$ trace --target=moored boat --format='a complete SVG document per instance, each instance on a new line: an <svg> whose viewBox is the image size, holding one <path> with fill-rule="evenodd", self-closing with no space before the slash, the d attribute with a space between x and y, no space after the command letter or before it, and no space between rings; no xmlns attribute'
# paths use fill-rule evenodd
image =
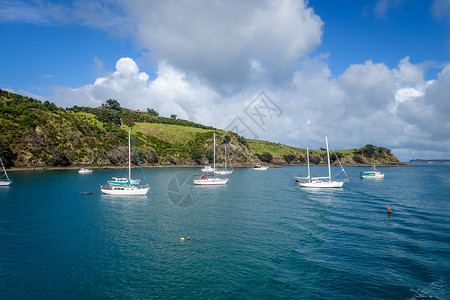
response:
<svg viewBox="0 0 450 300"><path fill-rule="evenodd" d="M373 165L371 170L369 171L365 171L360 173L360 178L363 179L382 179L384 178L384 174L380 172L376 169L375 165Z"/></svg>
<svg viewBox="0 0 450 300"><path fill-rule="evenodd" d="M256 165L251 169L258 171L263 171L268 169L270 167L264 166L262 166L258 164Z"/></svg>
<svg viewBox="0 0 450 300"><path fill-rule="evenodd" d="M109 181L106 187L101 186L101 192L105 194L112 195L146 195L149 189L148 185L143 186L143 187L132 184L131 175L131 133L129 130L129 137L128 144L129 148L128 163L128 178L114 178L113 176L113 181ZM140 167L145 181L146 181L144 173L138 157L137 157L139 162ZM121 183L115 183L114 179L120 179L116 181ZM137 150L135 154L137 155Z"/></svg>
<svg viewBox="0 0 450 300"><path fill-rule="evenodd" d="M309 154L309 149L307 149L308 173L308 177L296 177L296 180L301 187L310 188L338 188L343 187L344 181L340 181L332 180L331 173L331 168L329 152L328 141L327 137L325 137L326 143L327 156L328 170L328 176L324 177L311 177L310 173ZM345 174L345 171L341 164L341 172L343 171Z"/></svg>
<svg viewBox="0 0 450 300"><path fill-rule="evenodd" d="M89 174L93 172L93 170L85 168L81 168L78 172L80 174Z"/></svg>
<svg viewBox="0 0 450 300"><path fill-rule="evenodd" d="M213 172L216 171L215 158L215 153L216 155L215 148L215 133L213 133L213 147L214 151L213 156L213 168L212 166L213 173L212 174L204 175L195 175L193 182L196 185L224 185L228 182L229 178L220 178L215 176L217 175Z"/></svg>

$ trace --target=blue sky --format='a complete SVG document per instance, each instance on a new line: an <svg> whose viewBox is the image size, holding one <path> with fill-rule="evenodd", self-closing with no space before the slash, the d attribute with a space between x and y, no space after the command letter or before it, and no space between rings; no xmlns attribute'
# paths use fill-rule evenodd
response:
<svg viewBox="0 0 450 300"><path fill-rule="evenodd" d="M77 105L97 106L111 98L118 100L123 107L142 109L154 108L164 115L176 114L180 117L220 128L229 128L234 121L240 120L239 134L296 146L314 148L322 147L325 134L335 149L352 148L370 144L390 148L402 161L414 158L450 158L450 45L450 0L433 0L301 1L174 1L170 2L129 0L115 1L20 1L0 0L0 35L4 44L0 47L0 88L53 102L62 107ZM257 124L250 113L261 104L260 92L277 108L277 115L266 111L263 124Z"/></svg>

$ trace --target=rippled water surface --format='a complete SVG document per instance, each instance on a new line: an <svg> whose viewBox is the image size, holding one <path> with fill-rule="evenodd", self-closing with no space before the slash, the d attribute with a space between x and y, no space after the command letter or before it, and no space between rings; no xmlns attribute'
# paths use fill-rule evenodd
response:
<svg viewBox="0 0 450 300"><path fill-rule="evenodd" d="M199 170L186 168L155 168L144 170L152 190L147 196L124 197L101 195L99 187L113 176L125 176L125 170L95 170L93 174L80 175L75 171L53 171L9 172L15 182L9 187L0 188L0 298L79 299L119 298L143 299L148 298L177 299L181 298L220 299L324 298L329 299L450 299L450 166L433 166L377 168L387 175L384 180L361 180L358 173L368 168L347 167L346 171L353 179L341 189L323 190L300 189L293 178L306 175L306 168L300 165L261 171L237 169L227 186L203 187L192 186L192 176ZM325 167L314 167L313 172L326 172ZM387 203L392 208L392 215L387 214ZM92 195L81 195L88 191L92 191Z"/></svg>

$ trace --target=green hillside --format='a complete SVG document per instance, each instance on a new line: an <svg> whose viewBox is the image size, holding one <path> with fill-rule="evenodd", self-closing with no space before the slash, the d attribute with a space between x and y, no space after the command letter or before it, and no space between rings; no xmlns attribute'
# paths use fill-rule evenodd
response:
<svg viewBox="0 0 450 300"><path fill-rule="evenodd" d="M342 164L351 165L364 165L368 164L389 165L403 165L391 152L390 150L382 147L378 147L371 145L367 145L358 149L337 150L331 153L330 158L332 163L337 164L339 160ZM307 160L306 149L293 147L267 141L253 140L247 140L250 151L263 161L272 158L271 161L276 164L306 164ZM326 150L313 150L309 149L310 163L315 164L326 164L327 162Z"/></svg>
<svg viewBox="0 0 450 300"><path fill-rule="evenodd" d="M22 168L60 166L123 166L128 162L127 133L130 129L141 160L144 165L203 165L213 161L213 132L222 152L225 146L234 166L246 166L263 162L279 164L296 163L301 164L306 162L306 150L263 141L247 140L232 132L227 132L208 126L178 119L174 114L169 118L162 117L152 109L142 112L122 108L117 100L108 99L100 108L76 107L63 109L48 101L43 102L27 97L0 90L0 155L6 166ZM389 150L368 145L364 148L339 152L344 163L354 164L378 162L382 164L399 164L395 157L391 155ZM316 163L323 163L323 151L312 151L311 159ZM137 165L137 159L135 155L131 160ZM220 161L220 152L215 159Z"/></svg>

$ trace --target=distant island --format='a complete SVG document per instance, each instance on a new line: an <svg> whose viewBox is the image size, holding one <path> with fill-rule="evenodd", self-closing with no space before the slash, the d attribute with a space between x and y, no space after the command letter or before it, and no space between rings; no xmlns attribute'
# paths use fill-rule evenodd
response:
<svg viewBox="0 0 450 300"><path fill-rule="evenodd" d="M226 152L233 167L244 167L256 164L283 165L303 165L307 163L306 149L293 147L273 142L247 139L231 131L227 131L181 119L174 114L169 117L162 117L154 108L147 108L146 112L121 107L119 101L110 98L97 108L74 106L70 108L62 108L49 101L42 102L32 98L0 90L0 156L6 167L23 169L93 167L101 168L126 166L128 159L128 130L132 133L141 163L145 166L195 166L211 164L213 160L213 133L216 133L216 140L221 152L216 153L216 162ZM368 144L360 148L335 151L330 158L332 164L357 165L379 165L390 166L405 165L394 156L389 149ZM309 150L310 164L327 164L326 150ZM132 164L138 165L137 155L132 154Z"/></svg>
<svg viewBox="0 0 450 300"><path fill-rule="evenodd" d="M414 160L410 160L409 163L414 164L450 164L450 159L412 159Z"/></svg>

